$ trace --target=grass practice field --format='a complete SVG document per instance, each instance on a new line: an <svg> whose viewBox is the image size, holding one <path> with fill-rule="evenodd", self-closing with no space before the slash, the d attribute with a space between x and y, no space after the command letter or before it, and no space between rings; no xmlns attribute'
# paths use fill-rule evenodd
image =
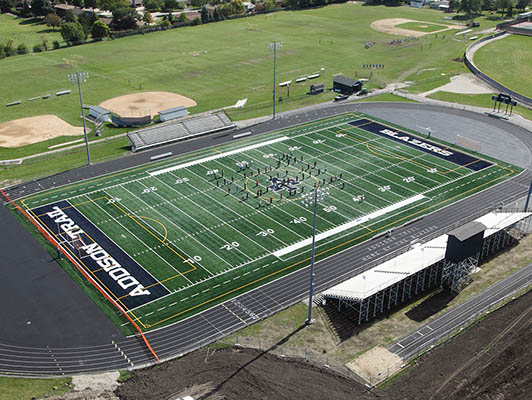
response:
<svg viewBox="0 0 532 400"><path fill-rule="evenodd" d="M278 88L278 95L284 99L279 105L279 111L291 108L293 99L305 98L314 103L329 99L326 95L306 96L310 84L321 82L330 88L333 76L340 73L353 78L369 77L368 87L378 87L390 82L411 81L466 71L464 66L451 60L461 56L469 42L451 40L450 35L436 37L428 35L415 41L389 44L400 37L377 32L370 27L371 22L391 17L392 8L381 6L364 6L360 4L338 4L316 9L280 12L111 40L71 47L30 55L12 57L1 60L0 81L11 83L3 86L2 98L7 102L23 100L22 104L12 107L0 107L0 122L42 114L55 114L73 125L80 126L79 103L74 87L66 78L73 68L89 72L90 78L83 85L84 104L98 104L106 99L139 91L163 90L185 95L199 104L190 111L197 112L233 105L238 99L249 98L246 107L231 112L232 119L242 119L268 114L271 107L273 56L267 45L272 41L283 41L283 46L278 53L277 80L281 82L319 72L320 78L291 85L289 100L285 88ZM449 23L444 18L447 14L435 10L393 7L394 16L432 23ZM30 101L26 99L71 88L72 95ZM365 64L385 64L384 69L370 70L361 68ZM497 22L481 20L481 30L493 26ZM0 148L0 159L11 159L9 152ZM368 49L363 48L367 41L374 41L375 45Z"/></svg>
<svg viewBox="0 0 532 400"><path fill-rule="evenodd" d="M29 52L32 52L33 46L38 44L42 44L43 40L47 40L48 49L53 47L53 41L56 40L64 46L64 42L58 29L54 31L53 29L47 26L41 19L33 18L24 19L10 15L0 14L0 37L2 42L11 39L15 48L20 44L24 43L27 47Z"/></svg>
<svg viewBox="0 0 532 400"><path fill-rule="evenodd" d="M64 247L88 274L146 331L174 322L309 264L312 227L312 208L302 204L302 197L317 187L330 193L318 207L316 254L318 260L362 242L376 235L498 183L521 172L518 168L457 150L363 115L350 113L210 149L48 191L23 199L19 202L37 221L62 242ZM125 322L121 328L131 333L129 323Z"/></svg>
<svg viewBox="0 0 532 400"><path fill-rule="evenodd" d="M490 43L477 50L474 57L474 61L477 67L483 72L500 83L513 90L528 97L532 97L532 72L531 68L532 62L532 37L520 35L510 35L510 36Z"/></svg>

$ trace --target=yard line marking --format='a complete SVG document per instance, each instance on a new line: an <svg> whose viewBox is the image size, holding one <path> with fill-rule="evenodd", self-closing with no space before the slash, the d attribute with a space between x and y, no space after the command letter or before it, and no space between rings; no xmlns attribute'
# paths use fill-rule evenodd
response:
<svg viewBox="0 0 532 400"><path fill-rule="evenodd" d="M200 294L199 293L195 293L197 294L194 294L190 296L191 298L196 296Z"/></svg>
<svg viewBox="0 0 532 400"><path fill-rule="evenodd" d="M149 209L155 212L176 227L181 231L187 236L192 237L197 243L222 261L229 265L232 264L227 263L224 259L220 257L214 252L194 237L187 235L187 232L183 229L176 223L172 220L158 211L154 207L149 206L148 203L139 197L131 191L123 187L122 189L126 191L145 204L147 204ZM167 204L177 208L177 207L170 202L166 200L163 196L159 195L165 202ZM206 268L202 265L198 263L198 265L208 273L213 275L211 271ZM179 248L179 250L185 254L190 259L186 252ZM188 264L195 268L191 263L187 261ZM181 258L186 261L182 256ZM182 212L187 215L189 214Z"/></svg>
<svg viewBox="0 0 532 400"><path fill-rule="evenodd" d="M396 342L397 345L403 349L405 348L402 344L398 342L397 344Z"/></svg>
<svg viewBox="0 0 532 400"><path fill-rule="evenodd" d="M426 198L423 194L420 194L406 199L381 209L349 222L343 224L316 235L316 242L327 238L351 228L371 220L379 217L408 205ZM308 245L312 244L312 237L310 237L292 245L272 253L275 256L279 258L285 255Z"/></svg>
<svg viewBox="0 0 532 400"><path fill-rule="evenodd" d="M265 146L286 140L290 137L284 136L282 137L263 142L260 142L252 145L229 151L218 154L200 159L188 162L174 166L151 172L147 172L150 176L154 176L177 170L200 164L220 158L243 152L249 150Z"/></svg>

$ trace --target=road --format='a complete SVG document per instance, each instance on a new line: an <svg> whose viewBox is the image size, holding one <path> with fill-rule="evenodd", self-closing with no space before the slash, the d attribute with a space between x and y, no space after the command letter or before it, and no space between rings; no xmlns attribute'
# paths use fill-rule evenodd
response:
<svg viewBox="0 0 532 400"><path fill-rule="evenodd" d="M98 329L99 343L87 342L87 335L67 336L70 329L80 332L74 318L67 318L58 311L62 309L58 303L56 308L49 304L45 310L36 303L33 308L21 310L26 318L38 325L40 320L47 319L46 328L40 331L40 336L46 340L35 341L35 332L29 336L23 328L0 330L0 372L13 372L27 375L50 374L57 375L135 367L152 364L154 360L138 337L125 338L116 335L116 330L104 326L88 327L88 329ZM205 345L300 301L307 295L308 269L303 268L268 284L239 296L175 324L150 332L146 336L161 360L170 359ZM316 288L321 291L369 268L392 254L403 251L416 238L423 239L440 234L465 221L471 220L503 200L507 204L526 194L532 173L528 170L517 177L428 215L416 222L395 230L392 238L381 238L368 241L323 260L316 265ZM509 135L525 145L529 152L532 147L532 139L527 131L504 122L480 115L416 104L377 104L342 105L295 114L245 129L256 134L356 109L378 116L384 113L389 121L404 120L406 114L423 113L423 118L429 118L441 125L432 128L442 132L452 125L454 129L473 129L483 130L487 126L500 133L501 145ZM177 154L230 141L233 134L218 134L168 146L106 163L83 168L8 189L10 195L15 198L48 188L149 162L149 156L169 151ZM19 287L14 281L9 288L0 280L0 292L9 297L9 304L16 308L17 297L24 297L26 290L21 277ZM65 342L54 337L58 329L68 333L63 336ZM35 272L28 271L26 279L36 279ZM529 161L529 157L524 157L523 162ZM77 296L85 296L80 290ZM62 284L67 285L63 278Z"/></svg>
<svg viewBox="0 0 532 400"><path fill-rule="evenodd" d="M399 356L406 361L418 354L466 323L489 311L492 306L518 291L530 285L532 281L532 263L525 267L487 288L487 289L448 311L415 331L395 342L388 349Z"/></svg>

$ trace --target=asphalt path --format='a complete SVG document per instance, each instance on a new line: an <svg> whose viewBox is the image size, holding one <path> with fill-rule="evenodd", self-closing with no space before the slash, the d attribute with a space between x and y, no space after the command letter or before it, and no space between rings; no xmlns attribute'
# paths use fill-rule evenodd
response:
<svg viewBox="0 0 532 400"><path fill-rule="evenodd" d="M530 285L532 281L532 263L494 284L487 289L446 312L434 320L392 344L388 349L399 356L406 361L433 345L450 333L455 331L467 323L479 317L485 313L489 313L490 309L502 300L520 290Z"/></svg>
<svg viewBox="0 0 532 400"><path fill-rule="evenodd" d="M126 338L117 335L114 327L98 326L101 344L88 343L82 335L76 342L76 335L71 335L68 341L53 340L53 333L60 329L68 333L73 327L72 322L63 321L57 314L60 304L36 305L31 309L17 308L31 318L43 313L51 321L42 333L51 339L43 344L21 331L14 338L15 332L2 333L0 340L0 372L13 372L27 375L38 374L51 374L56 375L150 365L154 360L137 336ZM363 271L408 248L413 239L426 239L443 233L486 212L503 200L507 204L526 194L532 173L526 171L519 176L430 214L415 222L394 230L392 238L379 237L346 250L316 264L316 290L321 291ZM146 336L161 360L170 359L205 345L300 301L306 297L308 288L308 268L304 268L172 325L150 332ZM438 107L404 103L369 103L327 107L299 113L292 112L280 119L245 128L241 132L251 131L254 135L349 111L359 111L378 114L385 112L388 121L403 120L406 114L424 109L428 116L432 112L435 120L445 122L441 115L447 114L454 124L461 120L467 121L469 127L477 121L479 129L486 123L501 131L501 144L505 135L511 135L532 150L532 139L527 131L504 122L481 115ZM233 131L178 143L105 163L89 166L7 189L14 199L49 188L147 163L152 155L170 151L175 155L232 141L232 136L240 131ZM19 290L11 289L10 304L17 304L18 296L24 296L23 283L11 282ZM25 279L36 279L36 274L29 271ZM443 125L432 128L442 131L446 129ZM0 281L0 294L4 289L4 283ZM0 220L14 224L0 215ZM90 316L92 312L88 309L84 315ZM27 246L41 246L28 242Z"/></svg>

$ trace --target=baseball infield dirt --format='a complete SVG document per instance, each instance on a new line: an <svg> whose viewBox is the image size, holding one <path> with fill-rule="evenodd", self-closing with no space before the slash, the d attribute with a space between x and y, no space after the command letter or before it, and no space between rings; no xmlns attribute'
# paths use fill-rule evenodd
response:
<svg viewBox="0 0 532 400"><path fill-rule="evenodd" d="M410 22L414 22L422 24L425 23L433 25L433 23L402 18L389 18L372 22L370 26L375 30L381 32L389 34L404 36L408 36L419 37L429 34L433 34L448 30L449 29L463 29L462 26L453 25L437 24L442 25L442 29L437 31L429 32L425 32L414 30L399 28L396 26L401 24Z"/></svg>
<svg viewBox="0 0 532 400"><path fill-rule="evenodd" d="M39 116L18 119L0 124L0 147L18 147L61 136L70 136L83 134L83 128L73 126L58 117L54 115L43 115Z"/></svg>
<svg viewBox="0 0 532 400"><path fill-rule="evenodd" d="M100 106L113 112L123 117L138 117L148 115L155 116L160 111L179 106L192 107L198 103L187 97L174 93L158 91L152 91L150 92L142 92L130 94L112 98L101 103Z"/></svg>

